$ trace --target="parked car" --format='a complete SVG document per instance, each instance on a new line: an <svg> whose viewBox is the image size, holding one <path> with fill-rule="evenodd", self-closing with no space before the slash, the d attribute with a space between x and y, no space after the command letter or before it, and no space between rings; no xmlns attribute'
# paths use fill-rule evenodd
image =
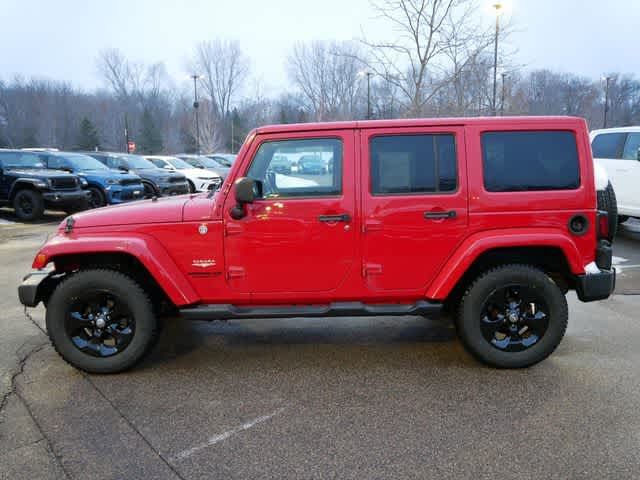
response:
<svg viewBox="0 0 640 480"><path fill-rule="evenodd" d="M229 168L233 165L236 160L237 156L236 154L220 153L216 153L212 154L205 155L214 160L224 166Z"/></svg>
<svg viewBox="0 0 640 480"><path fill-rule="evenodd" d="M598 211L587 125L583 119L567 117L480 118L388 120L260 127L250 135L225 187L212 194L170 198L72 215L37 253L32 266L36 269L19 287L20 302L29 307L45 302L47 331L57 351L73 366L91 372L117 372L133 366L150 350L160 330L156 314L162 305L188 319L215 320L253 318L383 315L434 315L453 311L457 330L464 346L480 361L499 368L518 368L532 365L548 357L562 340L568 324L567 292L574 289L583 303L609 298L615 283L606 212ZM330 182L280 185L270 165L276 156L292 151L334 160Z"/></svg>
<svg viewBox="0 0 640 480"><path fill-rule="evenodd" d="M189 185L189 189L191 193L208 191L218 189L222 183L222 179L220 175L194 167L188 163L181 159L173 156L147 156L146 158L156 165L157 167L171 171L177 171L186 177Z"/></svg>
<svg viewBox="0 0 640 480"><path fill-rule="evenodd" d="M301 173L305 174L318 175L327 173L328 169L324 161L320 157L313 155L303 155L298 161L298 168Z"/></svg>
<svg viewBox="0 0 640 480"><path fill-rule="evenodd" d="M175 171L169 171L158 167L150 161L141 156L132 154L104 152L87 152L87 154L95 158L110 168L136 174L141 178L144 191L144 197L149 198L163 196L171 196L189 193L189 185L185 176Z"/></svg>
<svg viewBox="0 0 640 480"><path fill-rule="evenodd" d="M277 173L286 174L292 174L292 162L286 157L282 155L279 155L274 157L270 165L271 170Z"/></svg>
<svg viewBox="0 0 640 480"><path fill-rule="evenodd" d="M19 219L27 221L36 220L42 217L45 209L60 210L70 213L81 211L88 207L89 192L85 189L89 184L83 179L63 171L54 171L46 169L37 154L19 150L13 150L1 149L0 154L0 205L7 205L13 207L15 214Z"/></svg>
<svg viewBox="0 0 640 480"><path fill-rule="evenodd" d="M593 153L596 163L604 169L615 191L615 197L617 201L618 222L622 223L631 217L640 218L640 197L638 193L638 185L640 185L640 126L593 130L590 135Z"/></svg>
<svg viewBox="0 0 640 480"><path fill-rule="evenodd" d="M91 156L77 153L50 151L33 152L38 155L41 161L47 168L67 171L85 179L88 183L88 189L90 193L89 208L97 208L107 205L118 204L143 198L145 192L140 178L136 175L117 170L110 169L106 166Z"/></svg>
<svg viewBox="0 0 640 480"><path fill-rule="evenodd" d="M230 169L230 168L206 156L191 154L177 154L176 157L181 159L188 163L193 167L201 169L205 169L210 171L221 177L223 181L226 177Z"/></svg>

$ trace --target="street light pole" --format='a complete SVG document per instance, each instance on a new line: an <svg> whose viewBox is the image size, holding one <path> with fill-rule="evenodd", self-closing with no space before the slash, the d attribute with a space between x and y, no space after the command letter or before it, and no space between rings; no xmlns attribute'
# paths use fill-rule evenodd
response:
<svg viewBox="0 0 640 480"><path fill-rule="evenodd" d="M501 12L503 7L502 3L496 2L492 6L495 10L496 19L495 26L494 54L493 82L492 108L492 112L495 117L497 114L496 102L497 92L497 81L498 47L499 36L500 26L499 20Z"/></svg>
<svg viewBox="0 0 640 480"><path fill-rule="evenodd" d="M605 84L605 96L604 111L603 128L607 128L607 116L609 108L609 89L611 77L607 76L605 79L606 83Z"/></svg>
<svg viewBox="0 0 640 480"><path fill-rule="evenodd" d="M193 105L195 114L196 134L196 154L200 154L200 143L199 122L199 116L198 111L199 105L197 93L197 80L201 77L195 74L190 76L192 77L194 84L194 101Z"/></svg>
<svg viewBox="0 0 640 480"><path fill-rule="evenodd" d="M372 74L373 73L368 71L366 72L367 80L367 120L371 119L371 105L370 86L370 79Z"/></svg>
<svg viewBox="0 0 640 480"><path fill-rule="evenodd" d="M502 83L501 94L500 115L500 116L504 116L504 112L505 92L505 83L506 73L502 72L504 73L501 73Z"/></svg>

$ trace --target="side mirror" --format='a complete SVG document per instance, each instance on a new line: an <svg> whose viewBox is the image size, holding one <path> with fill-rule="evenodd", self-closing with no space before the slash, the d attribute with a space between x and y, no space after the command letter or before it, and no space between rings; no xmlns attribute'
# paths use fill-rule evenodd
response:
<svg viewBox="0 0 640 480"><path fill-rule="evenodd" d="M173 170L173 167L170 165L166 165L164 166L163 167L163 168L169 170Z"/></svg>
<svg viewBox="0 0 640 480"><path fill-rule="evenodd" d="M128 172L129 170L126 166L122 165L120 165L119 164L118 169L125 172Z"/></svg>
<svg viewBox="0 0 640 480"><path fill-rule="evenodd" d="M230 214L233 219L238 220L242 219L246 215L245 208L245 204L253 203L255 199L261 197L262 193L261 183L249 177L242 177L235 181L235 193L236 205L231 209Z"/></svg>

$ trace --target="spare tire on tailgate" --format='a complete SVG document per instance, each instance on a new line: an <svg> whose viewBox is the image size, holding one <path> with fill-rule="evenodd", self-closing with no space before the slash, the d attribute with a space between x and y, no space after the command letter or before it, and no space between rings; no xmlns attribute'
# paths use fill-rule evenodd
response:
<svg viewBox="0 0 640 480"><path fill-rule="evenodd" d="M597 209L608 212L609 231L608 240L612 242L615 238L618 226L618 214L616 197L611 182L609 182L604 190L597 190Z"/></svg>

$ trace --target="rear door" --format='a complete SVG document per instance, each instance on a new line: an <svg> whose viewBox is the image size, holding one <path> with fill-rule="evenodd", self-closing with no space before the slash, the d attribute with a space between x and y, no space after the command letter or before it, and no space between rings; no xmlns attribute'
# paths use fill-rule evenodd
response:
<svg viewBox="0 0 640 480"><path fill-rule="evenodd" d="M358 240L358 231L354 226L356 211L354 184L354 135L352 130L322 131L312 137L307 133L272 134L256 140L248 155L249 161L241 166L242 175L262 182L263 196L246 206L246 216L238 221L229 216L234 203L234 186L226 198L224 209L225 237L225 257L227 268L227 280L231 288L240 292L252 294L254 298L277 299L293 294L297 299L321 298L338 289L355 265L355 251ZM284 155L294 161L306 155L313 155L336 166L331 170L304 173L298 170L286 173L275 171L272 165L274 160Z"/></svg>
<svg viewBox="0 0 640 480"><path fill-rule="evenodd" d="M401 296L410 291L423 292L438 272L444 262L466 234L468 216L464 129L460 127L440 127L436 128L366 129L361 133L363 216L363 256L362 271L366 286L372 292L398 292Z"/></svg>

